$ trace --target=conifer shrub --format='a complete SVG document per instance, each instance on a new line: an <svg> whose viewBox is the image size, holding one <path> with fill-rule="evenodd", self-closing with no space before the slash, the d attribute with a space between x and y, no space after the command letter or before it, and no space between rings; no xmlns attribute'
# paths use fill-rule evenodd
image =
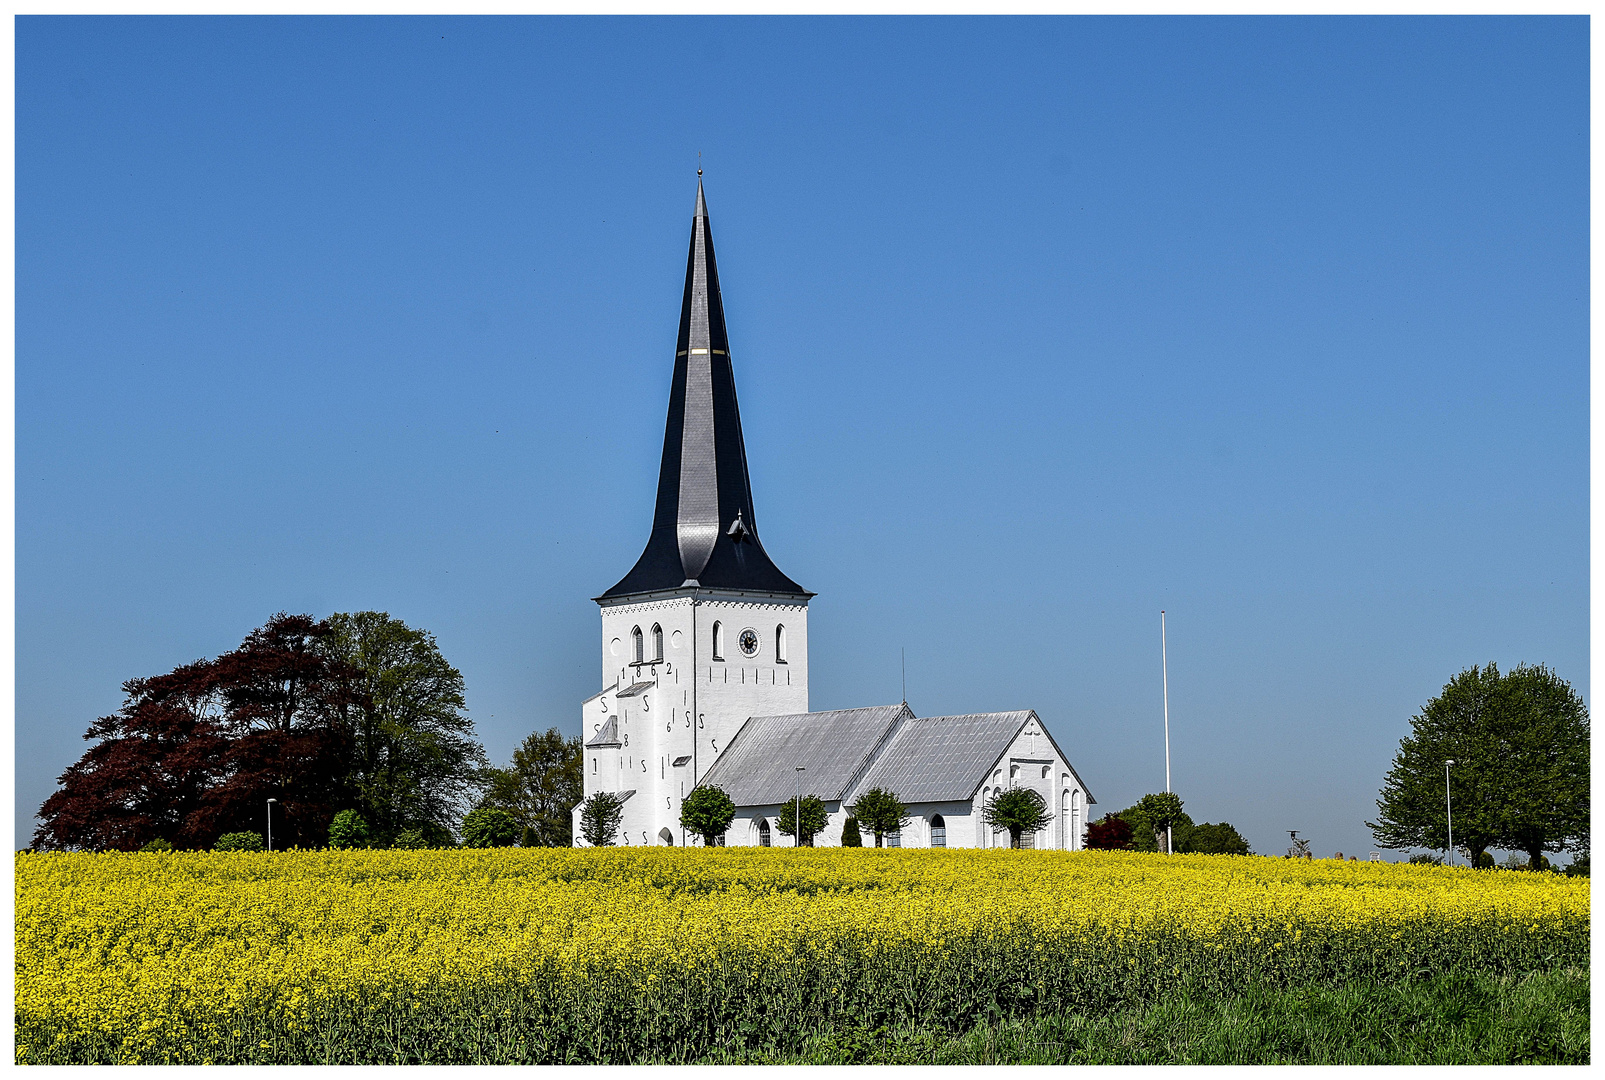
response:
<svg viewBox="0 0 1605 1080"><path fill-rule="evenodd" d="M853 816L849 816L844 823L842 839L841 843L843 847L863 847L863 842L857 818Z"/></svg>

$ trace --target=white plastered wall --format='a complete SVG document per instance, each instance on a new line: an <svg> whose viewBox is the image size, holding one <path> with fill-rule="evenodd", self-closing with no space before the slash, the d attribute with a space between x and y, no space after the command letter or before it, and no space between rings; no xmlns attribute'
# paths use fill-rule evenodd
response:
<svg viewBox="0 0 1605 1080"><path fill-rule="evenodd" d="M587 743L611 716L618 716L621 747L585 750L585 792L635 790L636 794L626 801L619 844L662 844L662 830L668 829L676 845L692 840L679 823L681 802L749 717L808 711L807 601L700 594L601 607L603 692L582 704L582 736ZM757 645L749 657L740 648L741 634L751 629ZM717 659L714 652L715 623L722 630L723 646ZM619 695L642 682L652 685L645 693ZM635 630L641 633L642 659L635 660ZM657 655L654 627L662 632L662 657ZM777 631L784 634L784 655L777 655ZM577 809L574 835L579 838Z"/></svg>
<svg viewBox="0 0 1605 1080"><path fill-rule="evenodd" d="M1006 832L993 833L982 821L982 809L995 792L1012 787L1023 787L1038 791L1054 818L1047 827L1034 835L1035 847L1059 850L1081 850L1088 795L1065 758L1058 751L1039 719L1032 717L1022 728L998 762L992 767L975 799L967 833L974 847L1007 847L1010 841ZM1076 812L1067 816L1063 810L1067 804ZM955 846L949 829L949 846Z"/></svg>

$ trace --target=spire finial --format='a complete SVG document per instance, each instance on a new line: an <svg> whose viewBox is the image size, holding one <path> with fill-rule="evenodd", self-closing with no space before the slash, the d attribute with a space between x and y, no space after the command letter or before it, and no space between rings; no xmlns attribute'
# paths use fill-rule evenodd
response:
<svg viewBox="0 0 1605 1080"><path fill-rule="evenodd" d="M703 176L703 171L701 163L702 153L699 149L698 154L698 167L697 174L699 178Z"/></svg>

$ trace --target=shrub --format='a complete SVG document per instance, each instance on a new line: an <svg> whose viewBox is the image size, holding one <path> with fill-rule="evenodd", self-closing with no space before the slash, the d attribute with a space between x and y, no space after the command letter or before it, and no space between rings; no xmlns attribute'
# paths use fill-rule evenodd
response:
<svg viewBox="0 0 1605 1080"><path fill-rule="evenodd" d="M1185 847L1179 845L1177 850L1189 853L1247 855L1253 854L1246 840L1228 823L1211 824L1207 822L1195 827L1189 835Z"/></svg>
<svg viewBox="0 0 1605 1080"><path fill-rule="evenodd" d="M264 850L264 843L262 835L254 832L234 832L221 835L213 846L213 851L246 851L259 852Z"/></svg>
<svg viewBox="0 0 1605 1080"><path fill-rule="evenodd" d="M428 849L432 847L428 836L420 829L411 828L403 830L397 834L391 846L395 849L412 850Z"/></svg>
<svg viewBox="0 0 1605 1080"><path fill-rule="evenodd" d="M1526 871L1532 869L1530 858L1522 853L1513 853L1508 856L1503 864L1504 868L1513 870ZM1548 870L1552 869L1550 862L1546 856L1540 855L1539 870Z"/></svg>
<svg viewBox="0 0 1605 1080"><path fill-rule="evenodd" d="M1113 813L1105 815L1103 819L1088 826L1086 836L1086 848L1093 850L1133 850L1133 830L1130 824Z"/></svg>
<svg viewBox="0 0 1605 1080"><path fill-rule="evenodd" d="M863 842L857 818L849 815L844 824L841 845L845 847L862 847Z"/></svg>
<svg viewBox="0 0 1605 1080"><path fill-rule="evenodd" d="M170 852L174 850L172 844L165 839L157 838L148 842L139 849L142 852L158 853L165 852Z"/></svg>
<svg viewBox="0 0 1605 1080"><path fill-rule="evenodd" d="M355 810L347 809L335 815L329 827L329 847L339 850L367 847L369 836L366 820Z"/></svg>
<svg viewBox="0 0 1605 1080"><path fill-rule="evenodd" d="M472 848L514 847L519 835L519 828L512 816L503 810L491 808L481 808L468 813L462 821L463 847Z"/></svg>

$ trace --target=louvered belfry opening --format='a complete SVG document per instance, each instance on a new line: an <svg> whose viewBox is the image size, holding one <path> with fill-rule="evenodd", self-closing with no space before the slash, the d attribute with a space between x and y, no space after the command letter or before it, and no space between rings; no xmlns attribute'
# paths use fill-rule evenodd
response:
<svg viewBox="0 0 1605 1080"><path fill-rule="evenodd" d="M737 590L796 596L811 595L782 573L769 558L760 540L752 496L713 242L702 183L699 178L673 372L656 505L651 533L643 552L630 572L598 600L691 587Z"/></svg>

